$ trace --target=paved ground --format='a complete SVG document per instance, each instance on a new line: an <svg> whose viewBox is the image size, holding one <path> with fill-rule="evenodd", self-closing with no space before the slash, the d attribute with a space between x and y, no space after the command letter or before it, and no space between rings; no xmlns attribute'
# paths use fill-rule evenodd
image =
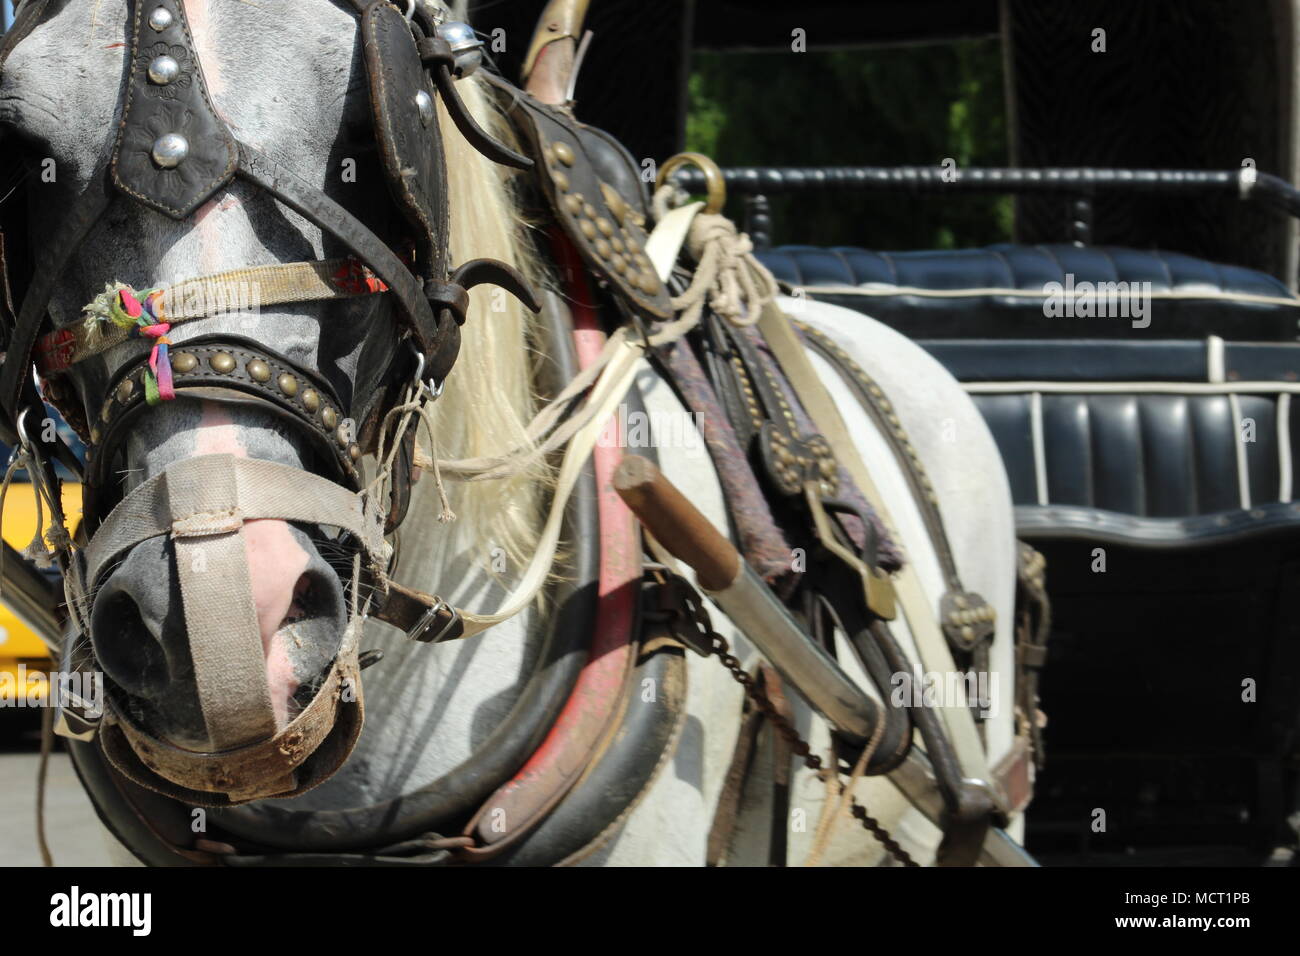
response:
<svg viewBox="0 0 1300 956"><path fill-rule="evenodd" d="M46 791L47 838L56 865L111 866L100 825L65 753L57 752L51 758ZM41 866L35 834L35 800L39 747L33 739L0 743L0 866Z"/></svg>

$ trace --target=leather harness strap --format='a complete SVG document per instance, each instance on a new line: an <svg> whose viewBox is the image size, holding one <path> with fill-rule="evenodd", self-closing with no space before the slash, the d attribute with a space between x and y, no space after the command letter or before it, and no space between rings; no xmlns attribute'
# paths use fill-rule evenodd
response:
<svg viewBox="0 0 1300 956"><path fill-rule="evenodd" d="M863 461L834 402L817 375L791 323L772 301L763 306L757 325L816 426L834 448L841 450L842 460L860 490L887 526L895 528L885 501ZM989 769L983 743L969 707L942 707L950 738L965 778L960 785L956 808L949 802L938 860L941 865L971 865L976 860L995 812L989 785ZM957 669L946 638L935 617L935 607L925 592L913 563L907 563L894 574L894 590L927 671L956 674Z"/></svg>
<svg viewBox="0 0 1300 956"><path fill-rule="evenodd" d="M768 303L760 316L758 326L819 430L839 453L861 491L888 526L893 524L885 501L857 450L836 405L817 375L788 319L774 303ZM947 642L935 618L935 606L925 593L914 566L908 563L895 574L895 588L906 619L928 669L948 673L957 671ZM968 708L944 708L945 719L966 775L982 780L987 779L987 759L972 716Z"/></svg>

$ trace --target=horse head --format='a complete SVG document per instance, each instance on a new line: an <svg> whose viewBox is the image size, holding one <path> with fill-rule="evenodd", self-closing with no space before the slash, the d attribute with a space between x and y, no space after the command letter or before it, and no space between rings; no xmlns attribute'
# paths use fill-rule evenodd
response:
<svg viewBox="0 0 1300 956"><path fill-rule="evenodd" d="M499 262L449 269L448 177L440 130L450 117L494 159L526 163L482 134L454 88L466 52L450 47L437 5L340 2L245 4L208 0L29 0L0 67L0 131L21 153L30 271L15 282L22 300L6 361L5 408L15 419L39 410L24 350L33 356L45 394L87 440L85 517L67 577L74 627L108 680L110 708L99 730L106 754L135 781L194 802L220 805L301 793L334 772L355 743L362 719L357 642L361 622L387 587L389 534L401 520L414 471L414 408L437 393L456 359L471 284L491 278L528 298L521 277Z"/></svg>

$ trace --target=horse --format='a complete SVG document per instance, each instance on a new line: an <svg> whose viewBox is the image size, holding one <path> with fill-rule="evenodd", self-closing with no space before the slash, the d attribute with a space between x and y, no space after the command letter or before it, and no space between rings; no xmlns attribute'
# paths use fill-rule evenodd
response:
<svg viewBox="0 0 1300 956"><path fill-rule="evenodd" d="M239 786L254 799L206 807L206 825L285 854L401 845L424 834L423 800L468 766L503 781L521 762L492 771L484 755L508 738L532 676L552 668L559 592L573 585L575 556L585 543L571 521L544 594L475 636L426 646L369 616L351 624L367 593L356 573L356 543L307 522L265 517L244 521L233 567L246 577L262 651L231 666L258 687L227 686L233 700L269 699L277 732L301 713L347 640L364 650L365 722L338 768L304 792L264 796L277 769L252 769ZM400 529L392 579L474 614L490 616L505 603L541 544L556 476L545 455L495 480L467 481L435 473L437 461L486 460L534 442L527 425L562 384L540 385L544 316L478 288L469 295L459 357L427 411L432 435ZM379 167L357 8L341 0L184 0L183 9L212 109L234 136L299 175L378 230L392 206L388 182ZM850 356L884 391L930 476L953 556L967 588L984 596L997 615L988 668L1001 684L981 733L989 767L1008 757L1016 735L1011 695L1017 554L1009 488L994 441L964 390L927 353L884 325L832 305L783 297L777 303ZM67 0L46 10L0 66L0 125L6 148L23 151L33 243L46 242L94 183L100 145L122 119L134 27L172 0ZM47 308L53 330L73 329L109 283L152 290L231 270L329 258L332 242L317 223L238 176L179 219L119 194L63 267ZM182 751L212 751L188 643L195 620L236 627L223 584L183 600L181 546L164 535L126 549L86 599L87 642L119 701L152 739ZM701 865L709 861L709 834L742 728L746 691L717 661L687 653L680 712L646 779L595 836L553 860L523 844L506 862L587 865ZM109 479L114 501L200 456L224 455L312 474L328 473L311 438L258 404L183 390L133 420ZM459 259L488 257L508 263L559 302L572 295L521 198L526 173L499 165L473 146L441 97L429 135L445 150L447 233L437 238ZM785 751L755 761L738 805L726 863L768 862L777 830L786 842L781 862L874 865L894 860L870 834L837 818L838 788ZM167 334L172 356L211 337L263 344L303 368L353 375L372 336L399 337L400 319L393 295L384 293L229 309L174 326ZM809 355L889 509L890 527L926 594L938 596L946 587L941 561L906 474L877 423L822 352ZM659 369L641 357L633 381L664 473L718 530L729 528L727 502L695 420ZM883 775L854 779L853 795L917 862L933 861L942 832ZM146 355L152 343L131 337L70 368L74 404L96 410L124 362ZM477 125L501 143L524 149L502 90L479 72L454 81ZM101 805L107 839L121 863L160 862L156 839ZM831 748L831 727L796 693L789 693L790 722L816 753ZM738 624L708 601L713 627L748 671L759 656ZM97 804L106 767L94 743L72 743L73 760ZM900 615L893 632L910 661L922 667L912 625ZM788 804L773 827L773 780L789 780ZM142 807L170 799L128 783ZM654 692L631 694L626 708L656 707ZM846 665L869 696L884 697L860 669ZM223 847L201 840L190 856L220 857ZM179 798L186 820L199 801Z"/></svg>

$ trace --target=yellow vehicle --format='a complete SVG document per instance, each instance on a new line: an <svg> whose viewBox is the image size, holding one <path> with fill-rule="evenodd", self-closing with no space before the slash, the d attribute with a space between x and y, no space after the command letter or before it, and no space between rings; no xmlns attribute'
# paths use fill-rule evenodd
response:
<svg viewBox="0 0 1300 956"><path fill-rule="evenodd" d="M15 608L21 608L16 595L6 588L0 608L0 688L10 697L9 708L21 698L29 707L44 702L50 686L45 676L52 667L46 645ZM35 490L30 483L17 481L17 475L6 497L3 518L3 542L14 550L7 552L6 562L13 561L30 542L35 532L37 515ZM62 484L62 505L71 525L75 523L81 511L81 485L65 480ZM4 708L0 708L0 722L5 721Z"/></svg>

